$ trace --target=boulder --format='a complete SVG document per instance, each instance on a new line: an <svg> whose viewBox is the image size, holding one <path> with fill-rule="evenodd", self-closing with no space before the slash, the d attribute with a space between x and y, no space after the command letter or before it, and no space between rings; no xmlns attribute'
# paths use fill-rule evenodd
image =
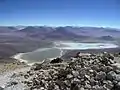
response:
<svg viewBox="0 0 120 90"><path fill-rule="evenodd" d="M107 83L103 86L105 87L109 90L113 90L112 89L114 86L112 82L108 80L108 81L105 82Z"/></svg>
<svg viewBox="0 0 120 90"><path fill-rule="evenodd" d="M112 81L115 86L118 82L119 81L114 80Z"/></svg>
<svg viewBox="0 0 120 90"><path fill-rule="evenodd" d="M51 63L53 64L56 63L60 63L64 61L60 58L58 58L51 60L50 64Z"/></svg>
<svg viewBox="0 0 120 90"><path fill-rule="evenodd" d="M92 78L90 80L90 84L91 86L95 86L96 85L96 81Z"/></svg>
<svg viewBox="0 0 120 90"><path fill-rule="evenodd" d="M111 72L109 71L113 71L113 67L111 66L105 66L104 69L106 73Z"/></svg>
<svg viewBox="0 0 120 90"><path fill-rule="evenodd" d="M71 85L70 90L79 90L78 83L76 82L75 82L71 83Z"/></svg>
<svg viewBox="0 0 120 90"><path fill-rule="evenodd" d="M33 70L40 70L42 68L42 64L38 64L36 63L33 68Z"/></svg>
<svg viewBox="0 0 120 90"><path fill-rule="evenodd" d="M118 74L114 76L114 80L115 80L119 82L120 82L120 74Z"/></svg>
<svg viewBox="0 0 120 90"><path fill-rule="evenodd" d="M91 89L91 85L87 84L83 87L85 87L85 89Z"/></svg>
<svg viewBox="0 0 120 90"><path fill-rule="evenodd" d="M115 85L114 90L120 90L120 82L117 82L119 83Z"/></svg>
<svg viewBox="0 0 120 90"><path fill-rule="evenodd" d="M85 90L82 86L80 89L81 90Z"/></svg>
<svg viewBox="0 0 120 90"><path fill-rule="evenodd" d="M98 80L105 80L106 78L106 73L101 71L101 72L98 73L95 78Z"/></svg>
<svg viewBox="0 0 120 90"><path fill-rule="evenodd" d="M69 74L67 75L67 79L69 79L73 78L73 75Z"/></svg>
<svg viewBox="0 0 120 90"><path fill-rule="evenodd" d="M96 85L94 86L93 86L91 90L104 90L103 87L99 86L100 85Z"/></svg>
<svg viewBox="0 0 120 90"><path fill-rule="evenodd" d="M8 82L6 87L9 87L14 86L18 84L18 82L14 81L12 82Z"/></svg>
<svg viewBox="0 0 120 90"><path fill-rule="evenodd" d="M113 71L109 71L111 72L107 73L107 79L112 81L116 76L116 73Z"/></svg>
<svg viewBox="0 0 120 90"><path fill-rule="evenodd" d="M79 76L79 72L77 71L72 71L72 75L75 77Z"/></svg>
<svg viewBox="0 0 120 90"><path fill-rule="evenodd" d="M4 88L0 87L0 90L4 90Z"/></svg>

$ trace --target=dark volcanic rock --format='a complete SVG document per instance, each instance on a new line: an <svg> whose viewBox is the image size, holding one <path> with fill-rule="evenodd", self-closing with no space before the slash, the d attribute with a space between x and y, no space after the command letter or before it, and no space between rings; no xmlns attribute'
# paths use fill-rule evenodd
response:
<svg viewBox="0 0 120 90"><path fill-rule="evenodd" d="M4 88L0 87L0 90L4 90Z"/></svg>
<svg viewBox="0 0 120 90"><path fill-rule="evenodd" d="M51 63L60 63L64 61L60 58L58 58L51 60L50 64Z"/></svg>
<svg viewBox="0 0 120 90"><path fill-rule="evenodd" d="M96 54L97 55L76 53L79 54L76 58L74 56L71 61L64 63L60 63L60 62L64 61L60 58L53 59L49 64L38 64L34 65L34 69L32 69L25 74L24 77L25 75L28 81L25 83L31 90L35 89L42 90L119 90L120 88L120 73L118 68L114 68L116 67L112 65L115 64L113 55L112 55L108 53Z"/></svg>
<svg viewBox="0 0 120 90"><path fill-rule="evenodd" d="M9 82L7 83L7 87L9 87L14 86L18 84L18 82L14 81L13 82Z"/></svg>
<svg viewBox="0 0 120 90"><path fill-rule="evenodd" d="M107 75L107 79L109 80L113 80L115 78L116 74L114 71L110 71Z"/></svg>

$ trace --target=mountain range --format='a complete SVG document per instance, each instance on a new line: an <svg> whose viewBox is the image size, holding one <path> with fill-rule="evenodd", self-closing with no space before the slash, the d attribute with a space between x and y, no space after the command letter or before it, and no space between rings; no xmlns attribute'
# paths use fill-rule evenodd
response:
<svg viewBox="0 0 120 90"><path fill-rule="evenodd" d="M94 27L74 27L70 26L60 27L55 27L39 26L26 26L16 27L8 26L10 27L4 26L0 26L0 34L9 35L13 35L13 36L15 35L28 37L35 38L40 38L44 39L48 38L51 39L49 38L56 39L54 38L58 39L62 39L81 38L98 37L100 37L98 38L103 37L100 39L105 38L107 37L107 39L113 37L111 38L116 38L120 37L120 31L119 29L111 28Z"/></svg>
<svg viewBox="0 0 120 90"><path fill-rule="evenodd" d="M0 26L0 59L3 58L9 57L17 53L23 52L27 52L32 51L39 48L45 47L49 47L53 46L53 42L56 41L69 40L73 41L86 42L91 42L112 41L112 42L116 41L120 43L120 30L118 29L113 28L91 27L77 27L69 26L61 27L57 27L39 26L14 26L16 27L12 26Z"/></svg>

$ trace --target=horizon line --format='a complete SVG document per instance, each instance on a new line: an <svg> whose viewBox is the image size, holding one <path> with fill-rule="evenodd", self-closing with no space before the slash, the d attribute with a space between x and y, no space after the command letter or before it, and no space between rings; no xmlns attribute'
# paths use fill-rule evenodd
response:
<svg viewBox="0 0 120 90"><path fill-rule="evenodd" d="M43 27L76 27L80 28L81 27L91 27L96 28L94 27L99 28L107 28L116 29L120 29L120 27L116 27L102 26L98 26L84 25L0 25L0 27L5 27L3 26L8 27L28 27L29 26L38 27L42 26Z"/></svg>

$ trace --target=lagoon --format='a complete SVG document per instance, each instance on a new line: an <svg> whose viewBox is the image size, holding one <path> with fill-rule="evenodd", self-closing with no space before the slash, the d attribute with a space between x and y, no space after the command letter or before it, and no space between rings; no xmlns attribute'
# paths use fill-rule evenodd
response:
<svg viewBox="0 0 120 90"><path fill-rule="evenodd" d="M44 60L50 60L52 58L58 57L62 56L64 50L80 50L93 49L97 49L112 48L117 48L118 46L118 45L110 43L85 43L69 42L55 42L53 47L51 48L40 48L36 50L31 52L23 53L21 55L21 53L14 56L14 58L22 61L25 61L30 64L31 63L40 62Z"/></svg>
<svg viewBox="0 0 120 90"><path fill-rule="evenodd" d="M98 49L111 48L117 48L118 46L118 45L111 43L85 43L71 42L59 42L54 44L56 44L56 48L57 47L61 49L72 50L76 50L81 49L79 50L92 49Z"/></svg>

